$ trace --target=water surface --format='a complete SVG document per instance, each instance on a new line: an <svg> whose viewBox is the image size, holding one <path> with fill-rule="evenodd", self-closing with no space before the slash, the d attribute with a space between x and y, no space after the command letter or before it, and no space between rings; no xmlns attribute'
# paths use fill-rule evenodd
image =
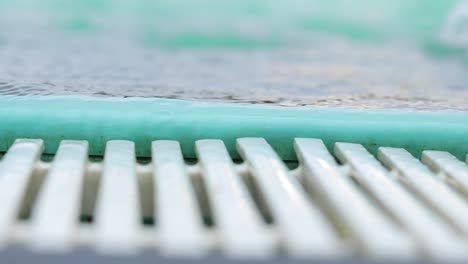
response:
<svg viewBox="0 0 468 264"><path fill-rule="evenodd" d="M449 18L456 8L455 1L434 1L429 4L424 1L332 1L247 1L240 3L236 1L202 1L195 3L187 1L106 1L91 0L67 3L60 1L0 1L0 93L23 95L80 95L110 97L150 97L229 102L274 104L287 106L316 105L370 108L453 109L468 110L468 72L465 46L455 45L440 37Z"/></svg>

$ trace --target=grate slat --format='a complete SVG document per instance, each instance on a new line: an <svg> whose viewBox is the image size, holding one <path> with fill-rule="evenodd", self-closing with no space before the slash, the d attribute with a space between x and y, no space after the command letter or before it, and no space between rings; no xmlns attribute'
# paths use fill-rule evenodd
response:
<svg viewBox="0 0 468 264"><path fill-rule="evenodd" d="M96 243L99 250L115 253L130 252L136 251L139 247L139 242L141 215L139 201L138 189L136 171L135 147L133 142L115 140L117 141L109 141L106 146L103 172L99 188L95 215L96 219Z"/></svg>
<svg viewBox="0 0 468 264"><path fill-rule="evenodd" d="M468 167L465 162L460 161L454 156L448 152L440 151L423 151L421 160L428 166L433 170L437 172L441 172L448 176L451 183L455 183L456 186L466 193L468 193Z"/></svg>
<svg viewBox="0 0 468 264"><path fill-rule="evenodd" d="M198 209L196 202L195 192L191 186L189 177L186 171L185 165L179 143L175 141L160 140L152 143L152 149L154 169L155 203L155 211L158 219L157 224L159 228L159 240L161 249L167 254L196 255L204 253L208 247L205 239L202 221L202 217Z"/></svg>
<svg viewBox="0 0 468 264"><path fill-rule="evenodd" d="M433 174L432 172L417 159L404 149L381 147L378 153L379 158L387 167L395 169L404 177L404 181L408 186L429 203L439 212L451 222L460 231L466 236L468 233L468 208L468 204L458 195Z"/></svg>
<svg viewBox="0 0 468 264"><path fill-rule="evenodd" d="M388 218L383 215L382 211L373 206L339 169L337 165L321 140L317 139L307 139L301 138L295 140L295 148L304 170L305 180L309 182L313 189L321 195L325 201L327 206L332 210L343 223L342 224L348 227L358 241L360 241L364 249L369 255L393 257L395 256L404 257L415 255L414 249L414 245L407 235L394 223Z"/></svg>
<svg viewBox="0 0 468 264"><path fill-rule="evenodd" d="M17 139L4 157L0 165L0 245L8 242L7 240L11 234L11 230L16 219L19 215L22 203L25 198L28 184L33 173L35 162L38 160L43 148L43 141L39 140Z"/></svg>
<svg viewBox="0 0 468 264"><path fill-rule="evenodd" d="M419 201L400 184L395 180L395 176L392 176L362 145L349 143L337 143L335 146L335 153L339 160L344 163L349 164L355 172L352 176L362 185L406 228L413 234L421 245L426 254L439 258L451 258L458 259L463 257L467 257L466 248L458 235L439 217Z"/></svg>
<svg viewBox="0 0 468 264"><path fill-rule="evenodd" d="M66 140L61 142L51 168L45 179L32 214L32 242L34 247L45 247L52 250L69 249L71 247L77 231L80 214L80 205L82 189L88 154L88 143L84 141L68 141Z"/></svg>
<svg viewBox="0 0 468 264"><path fill-rule="evenodd" d="M283 237L285 246L291 254L300 256L315 255L323 256L332 255L336 255L339 251L340 244L337 237L332 228L318 208L309 202L303 189L297 179L290 175L288 171L277 155L264 139L258 138L242 138L237 141L240 154L247 162L250 166L255 179L258 183L263 194L269 205Z"/></svg>
<svg viewBox="0 0 468 264"><path fill-rule="evenodd" d="M249 195L239 175L235 172L234 165L222 141L220 140L200 140L196 142L196 148L207 187L207 189L221 237L222 246L228 254L238 256L264 256L271 255L274 244L270 234L267 231L258 210L256 210L253 200Z"/></svg>

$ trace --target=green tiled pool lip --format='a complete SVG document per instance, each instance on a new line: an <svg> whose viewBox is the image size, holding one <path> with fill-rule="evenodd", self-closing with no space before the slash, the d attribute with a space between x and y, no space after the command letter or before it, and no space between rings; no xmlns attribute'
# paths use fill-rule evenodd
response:
<svg viewBox="0 0 468 264"><path fill-rule="evenodd" d="M148 98L108 98L73 96L0 96L0 151L6 151L16 138L40 138L45 140L45 153L54 153L62 139L77 139L90 141L90 155L102 155L107 141L114 139L123 139L135 141L137 149L137 157L150 157L150 141L164 139L178 140L181 144L185 156L189 158L195 157L193 146L195 140L212 138L222 139L233 156L238 157L235 148L235 139L241 137L264 137L285 160L296 160L292 145L294 137L314 137L323 139L330 150L333 143L343 141L363 144L369 151L376 153L378 146L403 147L416 156L420 156L422 149L447 150L463 160L468 152L468 112L456 111L415 111L392 109L351 109L310 106L298 107L290 107L259 105L250 105Z"/></svg>

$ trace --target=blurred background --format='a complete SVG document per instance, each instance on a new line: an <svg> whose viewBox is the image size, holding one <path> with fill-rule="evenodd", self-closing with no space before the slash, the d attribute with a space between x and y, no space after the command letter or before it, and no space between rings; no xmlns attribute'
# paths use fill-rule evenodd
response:
<svg viewBox="0 0 468 264"><path fill-rule="evenodd" d="M431 110L449 109L468 110L468 1L428 0L333 0L329 1L287 0L264 1L260 0L231 1L205 0L198 1L100 0L62 1L58 0L0 0L0 94L27 95L75 95L117 97L149 97L244 103L271 104L287 106L316 105L337 107L426 109Z"/></svg>

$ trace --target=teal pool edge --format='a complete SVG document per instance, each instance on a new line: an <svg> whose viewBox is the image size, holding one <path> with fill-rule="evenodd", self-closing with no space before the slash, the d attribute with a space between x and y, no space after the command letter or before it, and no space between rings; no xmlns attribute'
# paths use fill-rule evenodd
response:
<svg viewBox="0 0 468 264"><path fill-rule="evenodd" d="M88 140L90 148L90 155L103 155L106 141L117 139L130 140L136 143L138 157L149 157L151 141L161 139L177 140L181 143L184 155L187 159L195 157L194 142L198 139L222 139L235 159L238 155L235 147L235 139L241 137L264 137L284 160L296 160L293 148L293 138L298 137L322 138L331 151L335 142L353 142L362 144L370 151L375 154L379 146L403 147L419 158L422 150L446 150L463 160L468 152L468 112L454 111L429 111L354 109L305 106L306 107L291 107L204 102L198 102L170 99L118 98L104 98L69 96L12 96L2 95L0 99L0 151L6 151L16 138L40 138L45 140L45 153L54 153L57 149L59 142L64 139Z"/></svg>

